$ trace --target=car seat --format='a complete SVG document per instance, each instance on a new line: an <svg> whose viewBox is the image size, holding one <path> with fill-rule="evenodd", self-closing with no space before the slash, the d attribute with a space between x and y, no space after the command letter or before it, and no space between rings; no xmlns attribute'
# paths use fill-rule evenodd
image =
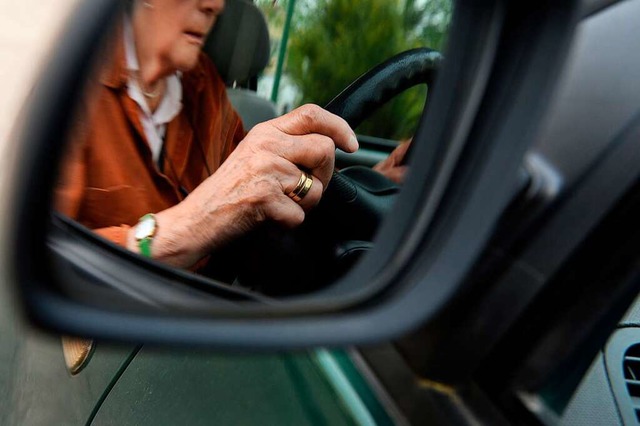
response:
<svg viewBox="0 0 640 426"><path fill-rule="evenodd" d="M228 88L227 93L232 104L242 118L245 130L249 130L256 124L274 118L278 115L275 104L266 99L259 97L254 90L250 90L251 86L255 89L257 76L268 64L270 53L269 33L266 21L261 11L250 0L228 0L223 13L219 17L203 48L204 52L211 58Z"/></svg>

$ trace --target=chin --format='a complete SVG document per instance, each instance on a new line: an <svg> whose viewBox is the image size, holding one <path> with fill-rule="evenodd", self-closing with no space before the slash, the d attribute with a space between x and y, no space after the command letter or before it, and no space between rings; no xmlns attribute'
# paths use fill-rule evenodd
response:
<svg viewBox="0 0 640 426"><path fill-rule="evenodd" d="M199 49L194 52L190 52L187 54L182 54L176 57L173 62L176 69L180 71L186 72L191 70L197 65L200 51Z"/></svg>

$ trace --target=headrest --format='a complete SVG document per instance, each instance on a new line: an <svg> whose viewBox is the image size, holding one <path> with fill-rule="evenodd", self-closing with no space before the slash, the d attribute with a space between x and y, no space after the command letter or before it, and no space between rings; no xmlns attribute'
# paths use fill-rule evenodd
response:
<svg viewBox="0 0 640 426"><path fill-rule="evenodd" d="M203 48L215 64L218 71L227 85L232 85L234 81L242 82L253 76L257 76L266 66L269 60L270 48L268 28L262 12L249 0L227 0L223 13L219 17L213 29L207 39Z"/></svg>

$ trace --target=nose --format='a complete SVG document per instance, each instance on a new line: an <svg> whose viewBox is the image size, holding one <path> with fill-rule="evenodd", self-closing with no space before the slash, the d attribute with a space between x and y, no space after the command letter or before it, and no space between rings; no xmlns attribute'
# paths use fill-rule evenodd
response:
<svg viewBox="0 0 640 426"><path fill-rule="evenodd" d="M222 13L225 4L225 0L199 0L199 6L200 10L208 15L212 15L216 16Z"/></svg>

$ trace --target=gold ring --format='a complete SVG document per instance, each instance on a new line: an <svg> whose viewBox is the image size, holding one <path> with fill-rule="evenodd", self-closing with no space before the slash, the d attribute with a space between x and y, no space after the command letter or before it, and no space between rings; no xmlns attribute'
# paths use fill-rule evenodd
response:
<svg viewBox="0 0 640 426"><path fill-rule="evenodd" d="M295 188L287 195L291 198L296 202L300 202L307 194L312 186L314 180L306 174L308 173L302 172L302 173Z"/></svg>

